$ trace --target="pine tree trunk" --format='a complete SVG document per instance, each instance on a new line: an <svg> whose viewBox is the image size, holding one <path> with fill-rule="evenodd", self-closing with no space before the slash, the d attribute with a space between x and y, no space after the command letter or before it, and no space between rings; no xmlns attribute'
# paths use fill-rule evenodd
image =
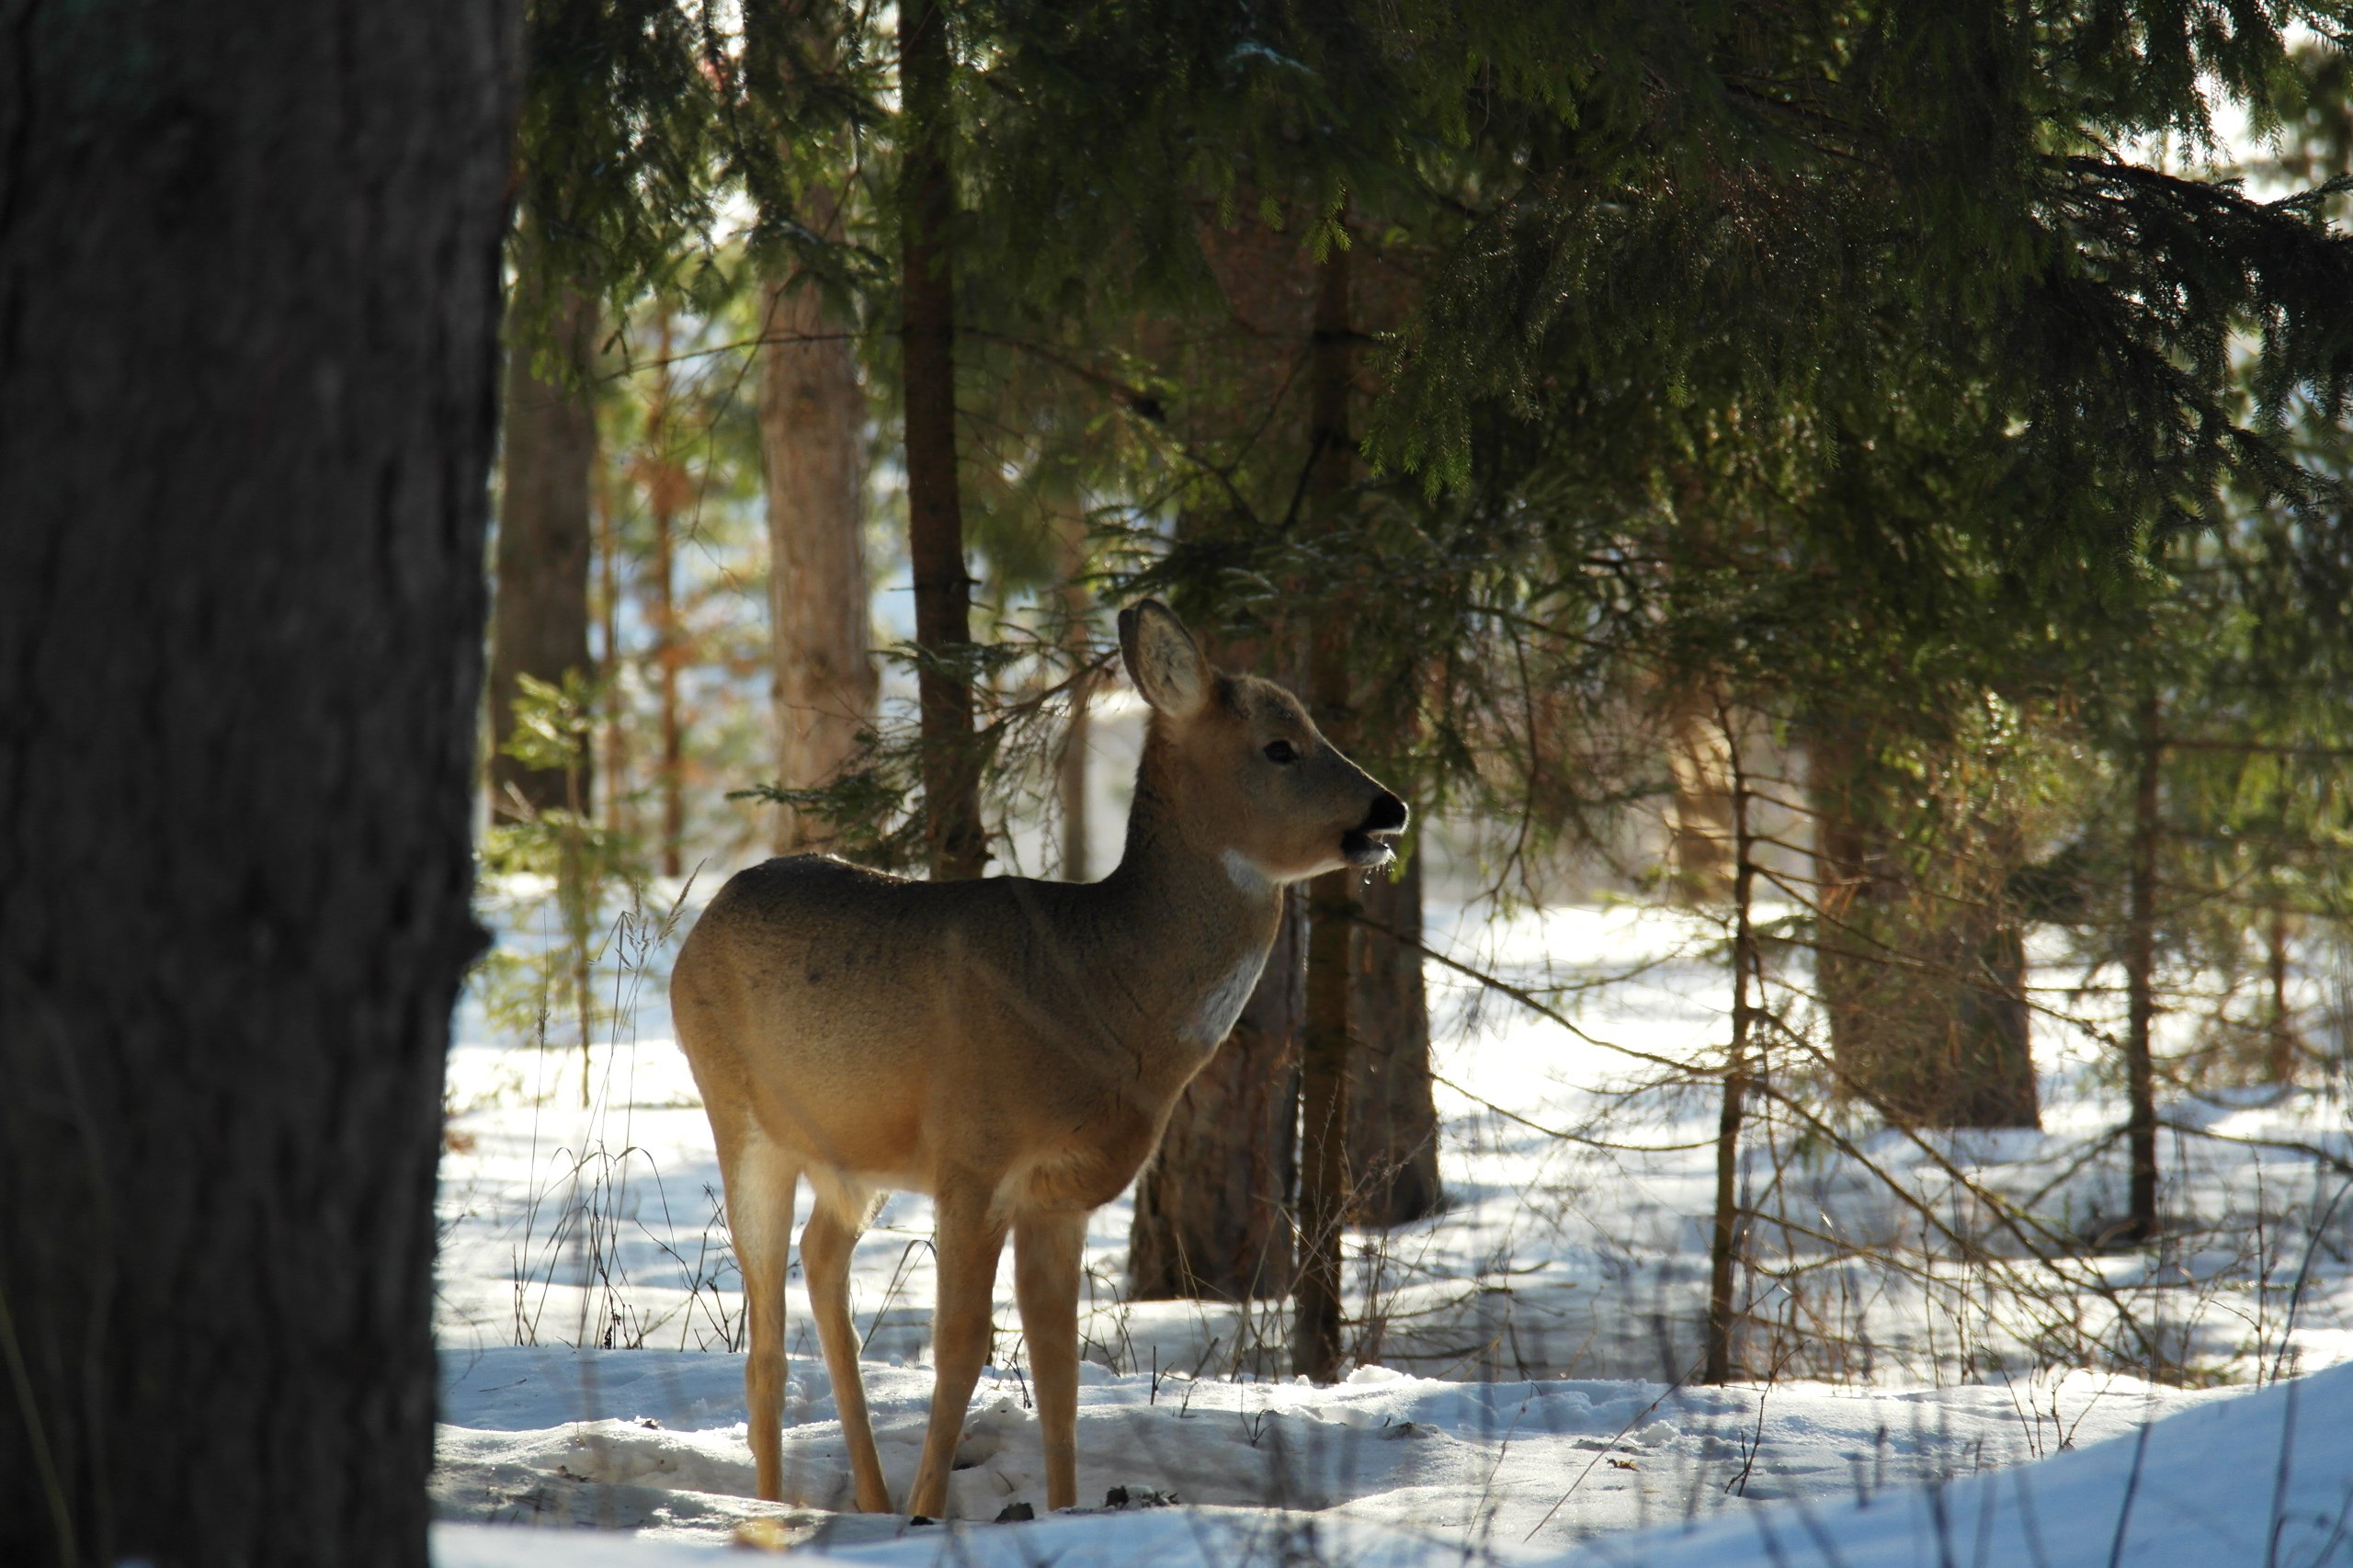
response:
<svg viewBox="0 0 2353 1568"><path fill-rule="evenodd" d="M1904 866L1899 784L1853 739L1864 731L1858 721L1818 722L1809 733L1809 793L1816 822L1815 862L1819 884L1815 947L1817 995L1827 1022L1838 1086L1894 1124L1916 1127L2039 1126L2039 1095L2031 1051L2022 924L2005 896L2004 858L2016 858L2009 834L1980 826L1965 855L1928 853L1931 863L1969 868L1969 885L1924 886Z"/></svg>
<svg viewBox="0 0 2353 1568"><path fill-rule="evenodd" d="M2272 910L2266 929L2266 954L2268 991L2263 1061L2264 1082L2276 1085L2291 1085L2296 1079L2301 1051L2289 996L2290 917L2284 906ZM2276 889L2272 894L2276 899L2284 895Z"/></svg>
<svg viewBox="0 0 2353 1568"><path fill-rule="evenodd" d="M1349 951L1357 925L1356 872L1345 869L1316 878L1309 887L1308 968L1301 1076L1301 1257L1292 1349L1293 1371L1322 1384L1336 1380L1341 1352L1346 1223L1351 1202L1349 1086L1354 1028ZM1347 403L1352 369L1347 250L1335 244L1322 264L1311 358L1312 423L1310 490L1324 520L1333 517L1343 502L1352 466ZM1354 744L1345 625L1328 607L1311 631L1308 685L1319 724L1345 751Z"/></svg>
<svg viewBox="0 0 2353 1568"><path fill-rule="evenodd" d="M1386 1227L1412 1222L1437 1211L1443 1204L1438 1160L1438 1124L1429 1057L1430 1035L1421 955L1423 858L1412 855L1396 879L1377 874L1360 894L1364 921L1354 942L1355 1015L1360 1044L1351 1059L1349 1165L1354 1176L1352 1220L1358 1224Z"/></svg>
<svg viewBox="0 0 2353 1568"><path fill-rule="evenodd" d="M1702 1381L1718 1386L1733 1379L1739 1317L1736 1285L1741 1216L1738 1199L1739 1145L1745 1121L1745 1102L1755 1077L1754 1007L1761 983L1758 947L1753 922L1755 875L1754 846L1750 836L1748 781L1729 734L1730 722L1720 722L1719 732L1732 752L1731 825L1734 837L1733 976L1731 1035L1720 1108L1711 1248L1711 1285Z"/></svg>
<svg viewBox="0 0 2353 1568"><path fill-rule="evenodd" d="M1090 715L1093 682L1086 676L1074 677L1070 693L1071 716L1057 763L1057 794L1063 834L1061 877L1068 882L1092 881L1088 846L1091 828L1088 800ZM1084 625L1090 597L1082 578L1087 566L1084 523L1074 517L1062 524L1060 537L1063 609L1069 626L1069 651L1075 665L1085 653Z"/></svg>
<svg viewBox="0 0 2353 1568"><path fill-rule="evenodd" d="M1727 777L1726 746L1716 719L1687 684L1669 698L1666 723L1669 759L1674 787L1670 829L1671 887L1677 902L1687 906L1719 907L1732 896L1733 846L1731 787Z"/></svg>
<svg viewBox="0 0 2353 1568"><path fill-rule="evenodd" d="M989 856L979 807L978 757L972 687L950 664L970 647L970 577L965 562L956 449L954 364L955 301L948 235L955 204L948 152L951 61L945 12L938 0L908 0L900 12L902 111L911 127L903 170L902 326L907 496L918 650L928 656L917 673L930 875L937 881L981 875Z"/></svg>
<svg viewBox="0 0 2353 1568"><path fill-rule="evenodd" d="M2145 1244L2160 1234L2153 1039L2154 1003L2155 903L2162 748L2159 705L2154 695L2143 701L2139 717L2139 749L2125 939L2128 1015L2125 1051L2128 1085L2129 1211L2127 1226L2117 1240Z"/></svg>
<svg viewBox="0 0 2353 1568"><path fill-rule="evenodd" d="M601 737L599 801L605 831L618 836L631 831L631 800L629 721L619 680L623 657L620 645L621 551L613 498L614 472L609 464L598 463L594 489L600 646L597 671L602 690L598 714Z"/></svg>
<svg viewBox="0 0 2353 1568"><path fill-rule="evenodd" d="M813 279L766 284L759 412L771 548L770 594L775 707L782 788L815 789L832 781L857 754L859 733L872 722L879 682L870 658L870 587L864 545L865 398L846 323L827 310ZM822 846L833 836L826 824L787 806L779 806L774 842L779 853ZM830 240L842 236L837 192L818 186L812 189L803 221Z"/></svg>
<svg viewBox="0 0 2353 1568"><path fill-rule="evenodd" d="M101 3L17 9L9 40L20 88L0 96L0 1562L425 1564L436 1367L430 1327L439 1104L450 1008L478 937L469 913L475 741L483 671L484 518L497 392L498 257L515 69L512 7L411 3L210 12Z"/></svg>
<svg viewBox="0 0 2353 1568"><path fill-rule="evenodd" d="M673 347L673 323L666 310L661 319L657 346L658 377L646 414L644 469L653 548L650 585L658 708L660 753L656 780L662 809L658 860L664 876L682 876L684 827L683 764L684 728L678 681L683 654L676 597L675 522L684 497L685 475L670 455L671 358Z"/></svg>
<svg viewBox="0 0 2353 1568"><path fill-rule="evenodd" d="M591 671L587 637L592 479L597 460L597 434L588 376L596 352L599 313L594 298L568 287L549 301L534 222L520 230L517 274L506 315L506 353L489 699L493 739L490 777L494 810L504 815L566 807L566 782L559 770L529 768L503 750L514 729L520 675L560 685L567 671ZM579 785L584 801L593 793L585 772Z"/></svg>
<svg viewBox="0 0 2353 1568"><path fill-rule="evenodd" d="M1816 914L1814 948L1817 998L1827 1026L1833 1062L1841 1094L1869 1099L1878 1093L1878 1062L1896 1047L1881 1038L1886 1001L1878 994L1887 983L1886 956L1878 944L1891 880L1869 815L1871 793L1864 775L1866 765L1853 725L1837 719L1819 720L1808 731L1808 791L1815 835Z"/></svg>
<svg viewBox="0 0 2353 1568"><path fill-rule="evenodd" d="M1285 914L1264 974L1228 1039L1179 1099L1155 1157L1139 1178L1130 1246L1130 1297L1138 1300L1203 1298L1234 1301L1280 1298L1290 1290L1294 1267L1289 1200L1295 1178L1300 1027L1304 1006L1305 903L1295 892L1286 895Z"/></svg>

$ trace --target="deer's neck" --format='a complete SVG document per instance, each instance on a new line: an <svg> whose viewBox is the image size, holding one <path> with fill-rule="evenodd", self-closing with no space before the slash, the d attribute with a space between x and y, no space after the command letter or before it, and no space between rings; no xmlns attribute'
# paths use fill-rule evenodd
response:
<svg viewBox="0 0 2353 1568"><path fill-rule="evenodd" d="M1115 978L1129 989L1153 1032L1175 1039L1179 1058L1195 1051L1203 1060L1227 1034L1257 981L1279 926L1282 890L1242 858L1190 826L1183 815L1158 735L1149 734L1139 773L1122 860L1100 887L1127 938L1118 960L1125 972ZM1199 1064L1197 1058L1183 1066L1187 1076Z"/></svg>

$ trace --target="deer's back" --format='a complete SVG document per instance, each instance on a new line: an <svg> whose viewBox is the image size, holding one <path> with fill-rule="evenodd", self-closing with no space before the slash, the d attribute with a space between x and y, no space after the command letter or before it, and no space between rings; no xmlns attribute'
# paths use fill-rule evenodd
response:
<svg viewBox="0 0 2353 1568"><path fill-rule="evenodd" d="M949 883L908 881L817 856L776 858L731 878L696 924L673 971L672 1001L680 1038L708 1101L746 1104L767 1134L812 1158L893 1186L923 1187L941 1158L982 1158L991 1146L1024 1147L1125 1128L1130 1052L1092 983L1083 888L1006 878ZM1141 1138L1146 1153L1157 1124L1116 1132L1121 1145ZM969 1145L961 1152L940 1147L946 1138Z"/></svg>

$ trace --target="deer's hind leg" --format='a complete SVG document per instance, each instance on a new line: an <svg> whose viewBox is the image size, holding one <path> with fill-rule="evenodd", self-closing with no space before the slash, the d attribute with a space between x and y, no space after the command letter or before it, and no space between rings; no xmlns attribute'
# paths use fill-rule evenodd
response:
<svg viewBox="0 0 2353 1568"><path fill-rule="evenodd" d="M729 1224L744 1283L750 1349L745 1369L749 1441L756 1465L757 1495L770 1501L784 1502L780 1433L787 1378L785 1289L796 1188L801 1170L797 1159L765 1135L756 1124L747 1124L719 1139Z"/></svg>
<svg viewBox="0 0 2353 1568"><path fill-rule="evenodd" d="M849 1312L849 1273L853 1248L870 1215L871 1203L866 1195L817 1178L815 1210L801 1238L803 1272L846 1443L859 1511L887 1514L892 1506L874 1441L859 1364L859 1343Z"/></svg>

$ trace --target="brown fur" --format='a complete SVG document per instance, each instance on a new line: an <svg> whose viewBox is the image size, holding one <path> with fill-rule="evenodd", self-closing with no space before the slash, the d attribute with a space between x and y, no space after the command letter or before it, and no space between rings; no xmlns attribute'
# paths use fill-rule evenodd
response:
<svg viewBox="0 0 2353 1568"><path fill-rule="evenodd" d="M1017 1286L1045 1443L1050 1509L1074 1505L1077 1292L1086 1215L1123 1190L1155 1146L1176 1099L1228 1031L1274 940L1282 884L1351 864L1381 864L1405 808L1323 739L1293 697L1269 683L1212 672L1174 615L1148 600L1120 617L1126 663L1153 708L1123 861L1103 882L1064 885L1013 877L949 883L914 882L808 855L772 860L731 879L699 921L673 970L672 1009L713 1127L750 1315L749 1432L762 1497L782 1501L783 1289L795 1182L807 1176L818 1201L801 1244L812 1306L843 1421L859 1508L887 1512L891 1504L871 1437L847 1307L848 1256L881 1189L925 1191L937 1202L939 1299L933 1324L936 1392L909 1512L939 1517L966 1405L989 1346L994 1275L1008 1232L1016 1243ZM1296 761L1268 759L1276 742L1294 747Z"/></svg>

